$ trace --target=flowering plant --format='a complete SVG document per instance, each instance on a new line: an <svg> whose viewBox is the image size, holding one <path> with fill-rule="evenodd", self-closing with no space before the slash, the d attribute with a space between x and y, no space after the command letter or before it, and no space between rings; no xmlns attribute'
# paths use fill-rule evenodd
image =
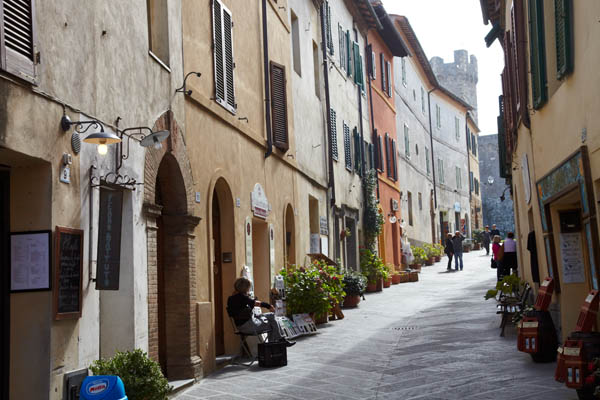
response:
<svg viewBox="0 0 600 400"><path fill-rule="evenodd" d="M423 248L416 246L411 246L411 248L414 258L414 264L422 264L430 257L428 257L426 252Z"/></svg>
<svg viewBox="0 0 600 400"><path fill-rule="evenodd" d="M379 279L385 277L387 280L387 275L383 261L374 253L368 249L362 249L360 255L360 261L361 271L363 275L367 278L369 283L375 283Z"/></svg>
<svg viewBox="0 0 600 400"><path fill-rule="evenodd" d="M344 289L347 295L354 296L358 295L359 296L363 295L366 288L367 279L361 274L356 273L352 272L353 273L348 273L344 275L343 281L344 285Z"/></svg>

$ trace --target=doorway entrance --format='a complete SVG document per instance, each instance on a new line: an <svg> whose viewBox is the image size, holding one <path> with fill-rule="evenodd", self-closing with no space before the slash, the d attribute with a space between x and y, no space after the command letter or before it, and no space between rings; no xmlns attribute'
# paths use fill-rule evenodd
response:
<svg viewBox="0 0 600 400"><path fill-rule="evenodd" d="M0 400L9 400L10 339L10 273L9 238L10 226L9 197L10 177L9 172L0 166L0 269L2 272L2 277L0 281L0 322L1 326L0 337Z"/></svg>
<svg viewBox="0 0 600 400"><path fill-rule="evenodd" d="M252 236L254 293L261 301L269 302L270 280L270 265L269 238L268 225L266 221L260 219L254 218L252 222Z"/></svg>
<svg viewBox="0 0 600 400"><path fill-rule="evenodd" d="M214 252L213 267L214 291L215 333L215 351L216 357L225 353L224 343L223 294L222 266L221 235L219 200L216 191L213 196L212 207L213 250Z"/></svg>
<svg viewBox="0 0 600 400"><path fill-rule="evenodd" d="M291 264L296 264L295 235L294 216L292 206L288 204L286 208L285 223L285 249L286 265Z"/></svg>

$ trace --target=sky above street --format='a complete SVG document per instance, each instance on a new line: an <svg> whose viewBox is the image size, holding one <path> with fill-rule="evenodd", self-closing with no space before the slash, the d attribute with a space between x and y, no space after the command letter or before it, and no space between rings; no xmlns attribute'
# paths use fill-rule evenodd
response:
<svg viewBox="0 0 600 400"><path fill-rule="evenodd" d="M500 74L504 65L502 48L496 39L491 48L486 47L484 38L491 28L491 25L484 25L479 0L382 0L387 13L402 15L407 17L420 42L429 60L435 56L443 57L445 63L453 61L453 51L459 49L465 49L476 56L478 61L479 77L477 88L479 123L482 135L497 133L498 97L501 93L501 87Z"/></svg>

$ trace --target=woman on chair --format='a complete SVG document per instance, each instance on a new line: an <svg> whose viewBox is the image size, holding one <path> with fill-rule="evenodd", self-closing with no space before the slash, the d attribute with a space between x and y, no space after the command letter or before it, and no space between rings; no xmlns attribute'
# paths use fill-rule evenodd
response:
<svg viewBox="0 0 600 400"><path fill-rule="evenodd" d="M264 302L260 302L257 298L252 299L249 294L252 284L247 278L241 277L236 280L234 284L234 294L228 298L227 309L229 316L233 318L237 328L242 333L252 335L264 333L268 333L268 342L278 342L285 341L288 347L296 343L290 342L283 338L273 312L274 308L271 304ZM268 309L272 312L254 315L253 310L254 306Z"/></svg>

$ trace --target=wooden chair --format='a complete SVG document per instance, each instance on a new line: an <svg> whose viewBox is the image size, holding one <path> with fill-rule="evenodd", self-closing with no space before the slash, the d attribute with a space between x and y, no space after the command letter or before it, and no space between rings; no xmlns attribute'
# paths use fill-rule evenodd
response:
<svg viewBox="0 0 600 400"><path fill-rule="evenodd" d="M251 350L247 342L247 337L256 337L259 343L265 343L264 336L267 333L261 333L255 332L251 334L242 332L240 332L237 326L233 317L228 308L227 310L232 328L235 335L239 336L240 340L240 354L235 358L243 359L244 355L250 357L249 363L240 362L236 362L235 359L232 363L246 366L250 366L257 361L257 356L253 355Z"/></svg>
<svg viewBox="0 0 600 400"><path fill-rule="evenodd" d="M501 330L500 336L504 337L505 328L510 319L511 321L513 316L517 311L522 311L526 306L531 290L531 286L527 283L526 283L518 299L500 292L499 301L497 307L497 313L502 315L500 326Z"/></svg>

